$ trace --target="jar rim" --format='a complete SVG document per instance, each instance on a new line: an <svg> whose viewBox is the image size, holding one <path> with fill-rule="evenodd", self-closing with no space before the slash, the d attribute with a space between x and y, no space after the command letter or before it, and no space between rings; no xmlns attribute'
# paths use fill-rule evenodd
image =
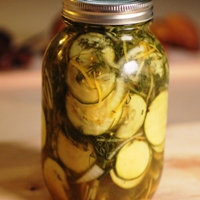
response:
<svg viewBox="0 0 200 200"><path fill-rule="evenodd" d="M62 3L63 3L62 14L63 17L72 21L86 23L91 24L114 25L122 25L133 24L148 21L153 18L153 4L152 0L109 0L111 1L105 0L63 0Z"/></svg>

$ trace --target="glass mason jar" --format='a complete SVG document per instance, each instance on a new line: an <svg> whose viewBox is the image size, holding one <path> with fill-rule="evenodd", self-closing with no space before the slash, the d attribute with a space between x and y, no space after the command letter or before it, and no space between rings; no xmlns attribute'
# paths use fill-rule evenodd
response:
<svg viewBox="0 0 200 200"><path fill-rule="evenodd" d="M153 16L153 6L151 0L131 0L127 1L113 0L108 1L104 0L63 0L63 6L62 15L66 25L64 29L52 40L45 53L42 71L43 84L42 111L42 163L44 180L54 200L133 200L150 199L155 192L160 179L163 165L163 157L166 127L168 94L168 62L162 46L149 29Z"/></svg>

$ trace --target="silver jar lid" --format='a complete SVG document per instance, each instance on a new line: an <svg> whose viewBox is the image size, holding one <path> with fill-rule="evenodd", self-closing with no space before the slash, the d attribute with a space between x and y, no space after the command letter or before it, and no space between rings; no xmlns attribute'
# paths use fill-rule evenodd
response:
<svg viewBox="0 0 200 200"><path fill-rule="evenodd" d="M153 4L152 0L63 0L63 6L62 13L63 17L73 21L78 22L93 24L112 25L122 25L133 24L147 21L153 18Z"/></svg>

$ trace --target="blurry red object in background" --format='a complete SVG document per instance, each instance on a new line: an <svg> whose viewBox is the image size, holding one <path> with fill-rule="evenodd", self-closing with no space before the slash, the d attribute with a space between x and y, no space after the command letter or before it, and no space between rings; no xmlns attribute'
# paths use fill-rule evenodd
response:
<svg viewBox="0 0 200 200"><path fill-rule="evenodd" d="M152 32L154 33L164 46L168 45L187 49L190 50L199 50L199 30L197 26L189 17L184 14L180 13L171 13L173 14L168 14L168 15L161 19L155 19L152 24L151 27Z"/></svg>

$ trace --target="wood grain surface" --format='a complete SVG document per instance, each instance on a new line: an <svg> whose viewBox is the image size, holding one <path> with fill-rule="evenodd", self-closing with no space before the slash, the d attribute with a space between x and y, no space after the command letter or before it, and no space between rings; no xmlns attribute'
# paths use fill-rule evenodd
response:
<svg viewBox="0 0 200 200"><path fill-rule="evenodd" d="M167 132L166 148L165 153L165 164L161 182L155 195L152 200L200 200L200 121L198 122L173 125L169 125ZM0 142L0 200L52 200L47 190L42 177L40 159L40 138L31 138L28 140L18 142L14 141L5 142Z"/></svg>

